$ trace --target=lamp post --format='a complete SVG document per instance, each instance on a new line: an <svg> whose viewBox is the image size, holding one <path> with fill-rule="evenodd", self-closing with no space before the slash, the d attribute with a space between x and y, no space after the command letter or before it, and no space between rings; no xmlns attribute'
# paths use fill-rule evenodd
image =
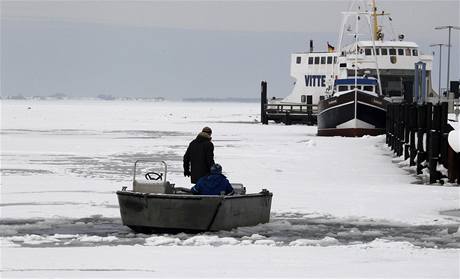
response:
<svg viewBox="0 0 460 279"><path fill-rule="evenodd" d="M439 46L439 72L438 89L438 94L440 97L441 93L441 76L442 52L442 46L448 46L448 45L441 43L437 43L439 44L431 44L430 47L435 47Z"/></svg>
<svg viewBox="0 0 460 279"><path fill-rule="evenodd" d="M448 51L447 70L447 88L449 88L449 84L450 78L449 80L450 68L450 57L451 39L451 31L452 29L456 30L460 30L460 27L456 26L449 25L447 26L441 26L435 27L435 30L440 30L447 29L449 30L448 35Z"/></svg>

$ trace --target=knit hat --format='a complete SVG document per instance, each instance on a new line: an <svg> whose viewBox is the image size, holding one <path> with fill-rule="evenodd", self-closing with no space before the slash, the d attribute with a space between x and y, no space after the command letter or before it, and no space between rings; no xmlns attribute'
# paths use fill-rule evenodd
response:
<svg viewBox="0 0 460 279"><path fill-rule="evenodd" d="M212 129L211 128L206 126L206 128L205 126L202 130L202 132L204 132L210 135L212 134Z"/></svg>
<svg viewBox="0 0 460 279"><path fill-rule="evenodd" d="M215 165L211 166L210 172L212 173L210 174L221 174L222 172L222 166L219 164L213 164Z"/></svg>

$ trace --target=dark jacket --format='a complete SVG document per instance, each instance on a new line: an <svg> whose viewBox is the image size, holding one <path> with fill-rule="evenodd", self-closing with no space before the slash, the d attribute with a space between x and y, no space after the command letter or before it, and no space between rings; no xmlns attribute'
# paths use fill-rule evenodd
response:
<svg viewBox="0 0 460 279"><path fill-rule="evenodd" d="M211 137L207 133L201 132L189 145L183 159L184 175L191 175L191 183L197 183L198 179L202 177L210 174L210 169L213 164L214 166L214 146L211 141Z"/></svg>
<svg viewBox="0 0 460 279"><path fill-rule="evenodd" d="M211 174L211 175L203 177L199 179L196 185L191 188L192 193L202 195L220 195L222 191L226 194L229 194L233 192L233 189L227 178L221 174Z"/></svg>

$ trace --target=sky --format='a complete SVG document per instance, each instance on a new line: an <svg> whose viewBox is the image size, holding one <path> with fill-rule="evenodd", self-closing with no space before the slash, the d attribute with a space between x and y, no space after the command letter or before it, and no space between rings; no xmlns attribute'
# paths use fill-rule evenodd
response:
<svg viewBox="0 0 460 279"><path fill-rule="evenodd" d="M325 50L328 41L333 44L337 41L342 11L347 10L351 1L2 1L0 2L1 16L1 95L47 96L60 93L75 97L104 95L143 97L164 97L170 99L205 97L223 98L227 97L250 98L259 98L260 80L267 80L269 96L285 97L291 92L294 80L289 75L290 53L307 51L309 39L314 40L315 50ZM391 14L395 34L405 33L406 40L417 42L424 53L432 53L435 49L433 85L437 89L439 63L438 48L429 48L430 44L447 43L448 35L446 30L434 30L435 26L449 25L460 26L460 0L446 1L377 1L379 8ZM460 80L459 67L459 31L452 31L450 79ZM447 49L443 49L442 76L443 88L446 83Z"/></svg>

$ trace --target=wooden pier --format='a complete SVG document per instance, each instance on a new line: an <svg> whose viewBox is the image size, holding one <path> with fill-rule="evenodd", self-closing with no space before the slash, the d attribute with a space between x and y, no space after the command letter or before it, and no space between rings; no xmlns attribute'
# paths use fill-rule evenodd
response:
<svg viewBox="0 0 460 279"><path fill-rule="evenodd" d="M442 179L447 177L449 182L460 184L460 154L454 152L450 147L448 143L448 133L454 129L448 123L448 102L442 102L437 104L427 103L422 104L410 103L398 103L390 104L387 109L386 142L397 156L404 156L405 160L409 159L410 166L416 166L416 173L421 175L426 167L429 171L429 183L445 183ZM443 175L437 168L442 165L448 172L448 176Z"/></svg>
<svg viewBox="0 0 460 279"><path fill-rule="evenodd" d="M405 102L399 103L388 104L386 118L386 143L394 152L398 156L404 156L405 160L409 159L410 166L416 166L416 170L417 174L422 174L425 167L429 173L429 183L444 183L443 178L447 178L450 183L455 183L460 184L460 153L456 153L449 145L448 140L448 133L454 129L448 122L448 117L449 103L446 101L436 103L428 102ZM440 170L441 165L447 170L447 175L443 174Z"/></svg>
<svg viewBox="0 0 460 279"><path fill-rule="evenodd" d="M269 121L273 121L276 123L283 123L286 125L297 124L316 125L317 121L316 115L317 117L318 106L313 104L311 98L307 98L305 103L269 103L267 97L267 82L262 80L261 85L261 123L267 125Z"/></svg>

